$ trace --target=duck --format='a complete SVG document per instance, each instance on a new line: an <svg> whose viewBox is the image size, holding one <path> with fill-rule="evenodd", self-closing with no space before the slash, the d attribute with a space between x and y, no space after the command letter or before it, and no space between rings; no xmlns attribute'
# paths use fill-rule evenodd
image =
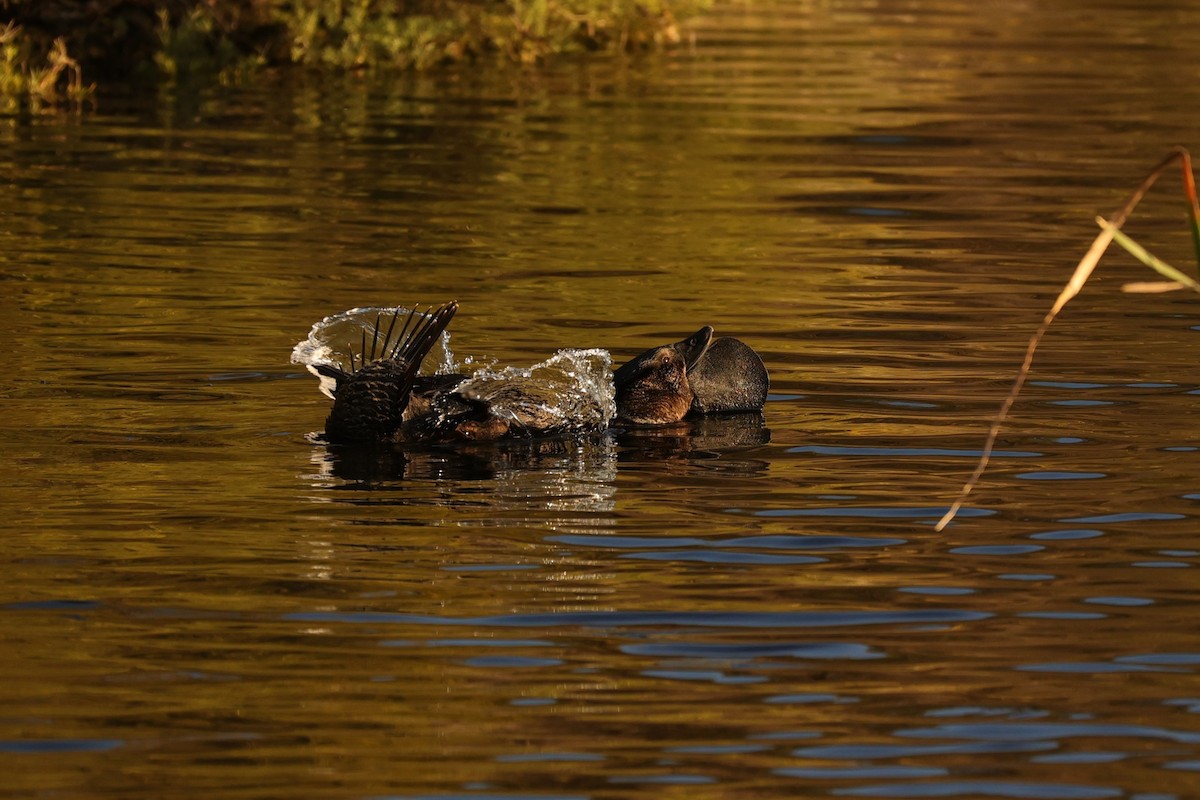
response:
<svg viewBox="0 0 1200 800"><path fill-rule="evenodd" d="M769 376L761 357L750 347L732 336L713 339L714 329L706 325L690 336L678 342L649 349L627 362L613 373L618 421L636 425L667 425L682 422L685 418L724 413L760 412L765 404L769 388Z"/></svg>
<svg viewBox="0 0 1200 800"><path fill-rule="evenodd" d="M550 436L571 429L563 420L547 412L544 404L515 384L480 394L464 374L418 375L421 364L450 323L458 309L456 300L424 312L396 310L384 332L381 318L377 316L369 343L364 329L359 356L350 355L350 368L322 363L310 367L317 375L332 380L333 405L326 420L324 440L335 445L376 445L407 442L418 443L490 442L508 438ZM729 337L713 340L714 329L707 325L681 341L649 349L617 369L613 375L617 422L638 427L677 424L689 415L762 410L769 381L762 359L747 345Z"/></svg>

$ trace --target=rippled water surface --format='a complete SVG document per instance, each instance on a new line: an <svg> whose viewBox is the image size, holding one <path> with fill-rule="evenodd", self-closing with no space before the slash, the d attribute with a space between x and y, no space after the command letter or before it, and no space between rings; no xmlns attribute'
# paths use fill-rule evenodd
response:
<svg viewBox="0 0 1200 800"><path fill-rule="evenodd" d="M1106 214L1172 144L1200 147L1199 10L1190 2L802 2L723 6L693 26L693 41L670 54L561 64L536 75L472 68L420 77L305 79L146 104L107 98L93 114L0 120L0 281L8 371L2 388L6 487L0 497L0 797L503 798L815 797L1190 798L1200 797L1200 473L1196 297L1121 295L1120 284L1153 276L1115 252L1050 333L985 479L959 520L941 535L931 528L968 473L1032 330ZM706 419L684 429L633 431L567 444L349 457L312 443L329 403L289 354L316 321L347 308L459 300L453 351L494 367L535 365L562 348L607 348L617 361L710 324L760 350L773 375L763 418ZM1177 174L1168 174L1128 229L1169 262L1191 259Z"/></svg>

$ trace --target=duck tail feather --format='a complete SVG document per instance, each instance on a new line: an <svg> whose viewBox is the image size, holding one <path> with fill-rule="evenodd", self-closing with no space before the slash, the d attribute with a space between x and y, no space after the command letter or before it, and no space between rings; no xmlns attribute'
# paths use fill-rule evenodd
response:
<svg viewBox="0 0 1200 800"><path fill-rule="evenodd" d="M395 339L388 357L393 359L398 358L402 347L414 332L413 326L415 322L421 318L419 311L415 308L407 312L404 323Z"/></svg>
<svg viewBox="0 0 1200 800"><path fill-rule="evenodd" d="M350 374L338 367L328 364L320 363L312 364L312 368L318 375L332 379L340 383L348 379Z"/></svg>
<svg viewBox="0 0 1200 800"><path fill-rule="evenodd" d="M308 365L308 370L320 378L320 391L328 397L334 399L341 385L352 376L340 368L329 364L317 363Z"/></svg>
<svg viewBox="0 0 1200 800"><path fill-rule="evenodd" d="M413 328L411 333L407 333L407 323L401 337L398 338L393 350L393 358L402 360L413 369L414 375L420 364L436 343L454 316L458 307L456 301L452 301L434 310L432 308Z"/></svg>
<svg viewBox="0 0 1200 800"><path fill-rule="evenodd" d="M380 329L381 314L377 314L373 328L370 356L371 360L375 360L379 337Z"/></svg>
<svg viewBox="0 0 1200 800"><path fill-rule="evenodd" d="M357 355L352 341L347 348L349 368L343 366L319 365L315 366L321 374L335 380L345 380L375 361L376 357L402 361L414 378L423 360L433 347L454 316L458 306L455 300L424 313L414 309L404 314L404 322L393 338L397 322L402 314L402 309L396 309L387 329L380 340L382 318L378 316L373 327L369 348L367 341L367 325L362 329Z"/></svg>
<svg viewBox="0 0 1200 800"><path fill-rule="evenodd" d="M389 347L396 322L400 314L400 308L393 311L390 323L381 345L380 351L381 355L386 355L389 351Z"/></svg>

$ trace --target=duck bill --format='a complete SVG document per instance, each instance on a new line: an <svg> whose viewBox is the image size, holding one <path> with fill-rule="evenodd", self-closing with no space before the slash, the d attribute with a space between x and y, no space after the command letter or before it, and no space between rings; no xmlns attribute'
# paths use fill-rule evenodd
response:
<svg viewBox="0 0 1200 800"><path fill-rule="evenodd" d="M711 344L714 331L712 327L706 325L690 337L676 344L675 348L683 356L686 366L686 371L690 372L700 361L707 352Z"/></svg>

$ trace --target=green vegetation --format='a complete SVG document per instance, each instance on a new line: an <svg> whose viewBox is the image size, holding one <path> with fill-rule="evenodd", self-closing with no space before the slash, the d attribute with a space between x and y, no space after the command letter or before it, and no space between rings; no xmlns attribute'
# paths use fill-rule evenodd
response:
<svg viewBox="0 0 1200 800"><path fill-rule="evenodd" d="M676 13L693 13L706 4L703 0L512 0L485 3L478 0L431 0L423 3L401 0L298 0L278 6L276 19L286 28L290 59L295 63L353 68L387 65L427 67L438 63L497 52L516 62L529 63L560 53L616 47L627 48L678 40Z"/></svg>
<svg viewBox="0 0 1200 800"><path fill-rule="evenodd" d="M69 56L64 39L56 38L41 58L33 58L29 40L21 35L21 31L15 24L9 23L0 29L0 112L12 112L25 103L35 109L65 101L78 103L89 97L94 87L83 85L81 68L78 62Z"/></svg>
<svg viewBox="0 0 1200 800"><path fill-rule="evenodd" d="M713 0L224 0L219 3L195 0L0 0L0 47L0 103L5 110L85 100L90 91L82 77L100 75L102 82L161 77L175 81L200 79L235 80L265 67L294 65L328 69L429 68L450 62L498 57L519 64L537 63L561 54L603 50L616 51L670 44L680 40L679 20L703 11Z"/></svg>

